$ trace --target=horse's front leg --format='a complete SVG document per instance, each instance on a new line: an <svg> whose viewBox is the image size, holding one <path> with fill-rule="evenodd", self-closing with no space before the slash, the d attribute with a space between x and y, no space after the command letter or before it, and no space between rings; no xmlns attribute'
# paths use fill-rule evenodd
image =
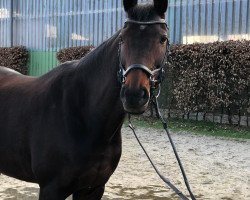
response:
<svg viewBox="0 0 250 200"><path fill-rule="evenodd" d="M101 200L102 197L104 192L105 186L100 186L102 187L92 188L94 189L82 190L78 191L73 194L73 200Z"/></svg>
<svg viewBox="0 0 250 200"><path fill-rule="evenodd" d="M52 184L51 185L47 185L42 187L40 187L39 200L64 200L71 194L67 194L66 190L61 188L59 188L56 186Z"/></svg>

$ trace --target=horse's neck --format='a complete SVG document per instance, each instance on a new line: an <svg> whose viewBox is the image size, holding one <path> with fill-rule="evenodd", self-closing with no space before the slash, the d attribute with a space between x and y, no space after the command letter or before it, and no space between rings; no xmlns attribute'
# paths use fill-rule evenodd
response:
<svg viewBox="0 0 250 200"><path fill-rule="evenodd" d="M80 62L79 66L79 70L76 75L78 77L76 83L77 83L76 88L78 87L79 94L78 95L80 103L82 107L81 114L85 120L92 124L88 124L85 126L95 126L96 124L95 130L99 128L103 131L107 130L107 132L114 131L122 123L124 116L124 112L120 98L120 92L121 86L117 78L117 73L119 66L119 59L117 54L118 48L118 39L114 39L101 46L94 52L93 52Z"/></svg>
<svg viewBox="0 0 250 200"><path fill-rule="evenodd" d="M78 76L78 82L83 86L85 95L84 98L86 98L86 94L90 99L92 96L91 103L93 104L100 105L103 100L108 99L110 100L114 98L119 98L119 94L121 86L117 78L117 73L119 69L118 46L118 40L115 38L110 41L104 43L79 63L79 70L76 70L76 76Z"/></svg>

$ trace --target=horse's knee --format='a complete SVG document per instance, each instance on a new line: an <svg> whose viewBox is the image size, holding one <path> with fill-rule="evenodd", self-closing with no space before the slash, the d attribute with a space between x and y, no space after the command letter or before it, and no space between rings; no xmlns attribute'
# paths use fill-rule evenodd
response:
<svg viewBox="0 0 250 200"><path fill-rule="evenodd" d="M64 200L66 199L68 195L61 189L51 186L44 186L46 187L41 187L40 189L39 196L39 200Z"/></svg>
<svg viewBox="0 0 250 200"><path fill-rule="evenodd" d="M101 200L102 197L104 192L105 188L106 187L102 186L97 188L86 190L81 190L73 193L73 200Z"/></svg>

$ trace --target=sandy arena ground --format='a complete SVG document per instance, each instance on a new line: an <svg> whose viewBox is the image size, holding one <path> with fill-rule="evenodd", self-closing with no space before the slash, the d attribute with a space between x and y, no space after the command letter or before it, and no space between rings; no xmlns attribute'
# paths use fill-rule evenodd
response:
<svg viewBox="0 0 250 200"><path fill-rule="evenodd" d="M210 137L193 135L186 133L173 133L172 135L175 142L194 193L198 200L250 200L250 140L246 141L232 140ZM107 185L103 200L115 199L116 200L123 199L140 200L138 199L157 200L175 200L179 199L173 192L164 185L154 172L147 159L138 145L129 128L123 128L123 154L119 166ZM159 130L139 128L137 132L149 153L162 172L180 188L187 195L183 181L170 145L164 132ZM38 185L23 182L1 175L0 176L0 200L38 200Z"/></svg>

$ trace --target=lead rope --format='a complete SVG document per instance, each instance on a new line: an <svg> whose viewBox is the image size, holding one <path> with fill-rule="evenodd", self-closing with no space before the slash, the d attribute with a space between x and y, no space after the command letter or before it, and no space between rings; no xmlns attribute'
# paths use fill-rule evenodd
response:
<svg viewBox="0 0 250 200"><path fill-rule="evenodd" d="M168 128L167 123L163 118L160 112L159 111L159 107L158 103L157 98L156 96L153 96L152 99L154 102L156 106L156 111L160 119L167 134L173 150L179 165L185 184L192 200L196 200L196 199L191 190L188 181L187 177L180 159L176 149ZM151 159L148 154L144 147L140 141L136 133L135 132L135 128L132 123L131 120L131 116L132 115L128 114L129 128L132 130L135 137L141 147L151 164L154 169L159 176L169 187L173 189L176 194L183 200L189 200L183 193L170 182L168 178L164 177L160 172Z"/></svg>

